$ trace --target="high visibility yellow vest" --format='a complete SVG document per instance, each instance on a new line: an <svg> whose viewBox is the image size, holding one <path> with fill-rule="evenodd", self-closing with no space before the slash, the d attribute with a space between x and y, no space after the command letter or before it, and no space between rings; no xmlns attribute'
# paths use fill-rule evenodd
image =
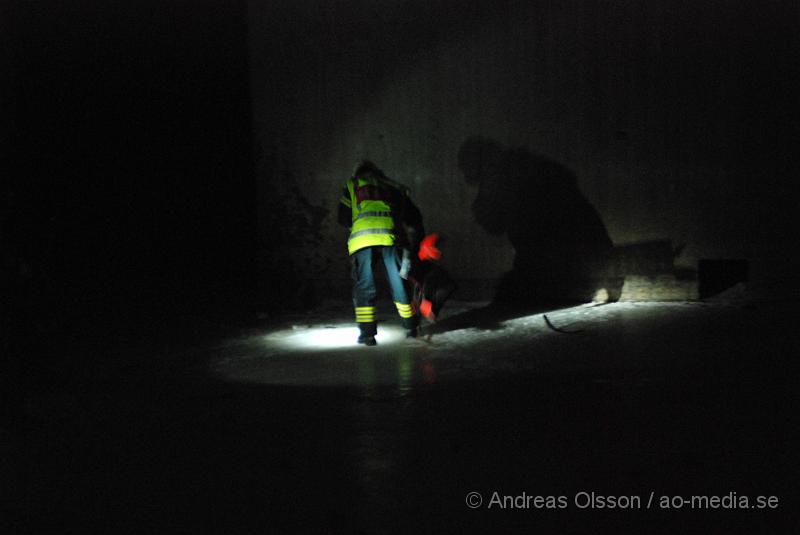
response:
<svg viewBox="0 0 800 535"><path fill-rule="evenodd" d="M402 201L402 197L407 193L403 187L398 184L385 180L356 177L347 181L347 191L350 198L342 198L341 202L351 208L352 218L352 224L350 236L348 242L348 251L350 255L361 249L371 246L393 246L396 240L394 215L393 210L399 209L398 204Z"/></svg>

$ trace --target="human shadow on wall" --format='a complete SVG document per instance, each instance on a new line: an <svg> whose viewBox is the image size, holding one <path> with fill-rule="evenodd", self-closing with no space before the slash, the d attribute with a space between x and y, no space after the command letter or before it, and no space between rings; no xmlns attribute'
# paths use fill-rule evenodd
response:
<svg viewBox="0 0 800 535"><path fill-rule="evenodd" d="M606 289L608 301L617 301L620 296L623 280L611 272L613 244L597 211L580 192L575 175L560 163L522 148L504 148L492 139L481 137L469 137L461 146L458 153L458 164L466 183L478 186L478 193L472 205L472 212L476 222L492 236L507 235L515 251L513 268L501 278L491 306L452 319L432 328L433 333L470 326L487 328L498 327L501 320L592 300L598 290Z"/></svg>

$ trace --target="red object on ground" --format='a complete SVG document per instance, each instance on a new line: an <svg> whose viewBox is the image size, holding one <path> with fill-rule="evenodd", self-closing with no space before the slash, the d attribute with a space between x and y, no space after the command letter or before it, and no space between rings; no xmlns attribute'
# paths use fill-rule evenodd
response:
<svg viewBox="0 0 800 535"><path fill-rule="evenodd" d="M433 320L432 304L431 300L423 299L419 306L420 313L429 320Z"/></svg>
<svg viewBox="0 0 800 535"><path fill-rule="evenodd" d="M441 251L436 246L439 236L436 232L425 237L420 244L418 255L421 261L432 260L439 260L441 257Z"/></svg>

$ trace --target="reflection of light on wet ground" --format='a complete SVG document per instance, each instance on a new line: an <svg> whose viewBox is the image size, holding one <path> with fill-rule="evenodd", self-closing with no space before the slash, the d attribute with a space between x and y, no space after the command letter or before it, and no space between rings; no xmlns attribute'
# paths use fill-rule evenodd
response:
<svg viewBox="0 0 800 535"><path fill-rule="evenodd" d="M480 322L461 324L459 328L409 340L398 322L380 322L376 348L357 344L358 330L353 324L323 313L302 323L231 340L221 347L210 365L214 374L228 381L280 385L357 387L370 396L403 395L423 386L509 373L541 373L551 369L592 370L619 365L622 359L634 367L641 356L641 348L650 346L648 329L657 329L664 318L699 312L698 305L686 303L619 303L599 306L589 304L508 318L491 318L492 310L480 308L463 311L467 313L485 311L486 316L477 315L477 319L495 319L494 327L486 327ZM597 349L614 346L615 350L599 360L596 356ZM544 313L561 332L548 327L544 319ZM575 331L579 334L562 334Z"/></svg>
<svg viewBox="0 0 800 535"><path fill-rule="evenodd" d="M383 396L387 394L387 388L400 395L410 392L422 381L421 365L429 351L429 345L420 340L407 339L403 328L396 324L379 324L377 338L378 346L368 347L357 343L359 329L351 323L325 323L325 317L319 321L277 329L263 334L229 340L211 364L214 374L231 381L267 384L330 386L354 386L362 389L369 395ZM433 383L433 377L429 371L424 382Z"/></svg>
<svg viewBox="0 0 800 535"><path fill-rule="evenodd" d="M414 377L414 358L411 349L405 346L399 353L397 359L397 382L399 393L408 393L412 388Z"/></svg>

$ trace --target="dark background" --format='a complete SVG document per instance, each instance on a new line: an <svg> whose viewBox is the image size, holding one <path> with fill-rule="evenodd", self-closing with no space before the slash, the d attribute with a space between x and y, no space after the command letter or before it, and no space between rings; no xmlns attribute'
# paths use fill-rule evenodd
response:
<svg viewBox="0 0 800 535"><path fill-rule="evenodd" d="M664 239L684 248L675 263L691 271L701 259L736 258L749 262L751 278L783 288L796 271L797 255L793 244L797 201L790 192L797 173L797 6L791 2L732 4L709 2L604 3L600 2L167 2L3 3L3 12L3 239L9 265L21 259L40 311L92 321L153 322L157 316L274 312L320 301L320 280L341 290L348 282L343 232L335 226L334 209L341 185L356 160L368 156L411 187L430 227L448 236L450 269L458 279L496 280L512 265L514 252L508 241L488 235L475 222L470 207L477 190L463 182L457 150L474 135L554 161L574 177L585 200L596 210L615 246Z"/></svg>
<svg viewBox="0 0 800 535"><path fill-rule="evenodd" d="M157 323L163 318L216 310L252 310L254 275L255 182L253 172L245 8L237 2L143 2L3 3L3 51L4 126L12 126L3 139L4 248L26 264L24 279L39 314L59 316L60 322L94 325L113 323Z"/></svg>
<svg viewBox="0 0 800 535"><path fill-rule="evenodd" d="M792 470L794 331L791 305L750 318L749 309L728 307L723 325L711 311L699 324L662 316L648 328L615 326L604 347L571 350L594 362L612 362L602 382L554 366L553 377L486 380L479 365L473 382L404 396L347 390L235 384L206 376L205 363L221 353L206 340L236 330L262 313L259 334L285 311L307 310L329 296L348 296L346 233L334 224L337 197L356 160L367 157L411 187L429 228L445 235L444 262L464 288L494 285L516 263L530 273L543 239L571 260L587 235L623 251L675 251L659 272L681 269L696 277L700 264L723 271L725 259L774 298L797 297L798 50L798 3L734 1L572 2L336 0L274 1L0 2L0 216L2 224L2 429L2 509L21 532L64 532L64 525L178 531L269 526L276 508L307 529L347 526L349 512L369 516L367 525L387 529L380 505L358 501L402 484L396 506L410 525L435 498L459 496L439 522L474 528L460 501L467 474L486 484L503 477L524 487L531 473L574 490L587 467L590 482L640 483L650 470L673 482L693 481L691 492L718 491L753 476L752 493L786 493L794 488L788 475L773 489L767 480ZM475 140L497 149L499 168L515 175L522 189L484 187L465 182L459 154ZM498 233L492 223L510 201L537 207L535 233L517 225ZM664 367L638 382L619 361L646 362L652 351ZM307 495L346 508L305 510L295 500ZM397 451L405 457L385 479L368 480ZM351 495L359 466L367 477L366 494ZM424 350L413 354L399 348L420 367L429 365ZM561 357L563 338L544 353ZM619 469L616 459L643 444Z"/></svg>

